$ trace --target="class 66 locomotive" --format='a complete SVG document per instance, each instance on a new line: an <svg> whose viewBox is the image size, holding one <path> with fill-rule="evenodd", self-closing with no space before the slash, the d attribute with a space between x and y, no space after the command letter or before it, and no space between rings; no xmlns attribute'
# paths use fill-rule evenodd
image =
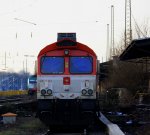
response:
<svg viewBox="0 0 150 135"><path fill-rule="evenodd" d="M51 127L57 126L68 125L87 125L91 124L95 116L96 111L98 110L97 100L97 96L98 90L97 92L98 79L97 75L99 62L98 63L97 57L95 53L92 49L85 45L76 41L76 33L58 33L57 42L51 44L43 48L39 53L37 61L37 89L38 111L38 116L43 122Z"/></svg>

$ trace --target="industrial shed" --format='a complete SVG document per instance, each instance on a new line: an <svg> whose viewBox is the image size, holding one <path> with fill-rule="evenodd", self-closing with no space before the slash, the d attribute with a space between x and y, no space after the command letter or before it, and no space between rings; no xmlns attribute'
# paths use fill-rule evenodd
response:
<svg viewBox="0 0 150 135"><path fill-rule="evenodd" d="M146 74L145 73L146 77L145 79L148 81L147 88L147 89L150 94L150 76L149 78L150 74L149 75L150 71L150 38L143 38L141 39L137 39L132 41L129 45L120 56L119 59L123 61L126 61L138 63L142 63L144 66L145 64Z"/></svg>
<svg viewBox="0 0 150 135"><path fill-rule="evenodd" d="M150 38L145 38L141 39L137 39L132 41L129 45L120 56L120 60L124 60L122 61L129 60L138 59L142 58L146 58L150 57Z"/></svg>

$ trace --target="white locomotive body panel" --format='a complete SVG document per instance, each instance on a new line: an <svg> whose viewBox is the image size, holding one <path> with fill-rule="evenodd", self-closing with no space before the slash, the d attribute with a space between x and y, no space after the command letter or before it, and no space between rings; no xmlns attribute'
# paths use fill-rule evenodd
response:
<svg viewBox="0 0 150 135"><path fill-rule="evenodd" d="M50 75L45 75L47 76L42 75L40 76L38 76L37 85L38 83L37 98L40 99L95 99L96 97L96 76L94 75L77 75L79 76L73 75L69 75L71 76L65 75L56 76ZM41 91L42 89L46 89L44 90L50 89L52 90L52 94L50 95L46 95L45 93L44 97L41 93ZM63 78L65 77L70 77L70 85L64 85L63 82ZM88 91L89 89L93 91L92 95L89 96L88 94L83 95L82 92L83 88L84 89Z"/></svg>

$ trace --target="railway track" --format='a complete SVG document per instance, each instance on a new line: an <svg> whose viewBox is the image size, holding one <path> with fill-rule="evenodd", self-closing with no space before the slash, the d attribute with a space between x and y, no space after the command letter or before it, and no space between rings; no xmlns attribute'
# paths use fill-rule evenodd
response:
<svg viewBox="0 0 150 135"><path fill-rule="evenodd" d="M19 95L18 96L6 97L8 96L4 97L1 97L0 99L0 103L1 105L7 103L11 103L12 104L16 102L26 102L34 100L36 100L35 97L31 96L33 97L26 95L23 96Z"/></svg>
<svg viewBox="0 0 150 135"><path fill-rule="evenodd" d="M74 129L75 132L71 131L73 132L68 132L67 130L62 132L58 130L51 132L49 129L46 133L42 134L39 135L43 135L124 135L124 134L120 129L118 126L118 125L112 123L111 123L101 112L97 113L97 119L95 125L94 124L92 128L87 130L85 129L83 129L78 132L78 130L75 131Z"/></svg>
<svg viewBox="0 0 150 135"><path fill-rule="evenodd" d="M15 96L13 97L2 97L0 100L0 115L1 115L8 112L13 112L17 114L19 116L32 116L32 113L35 112L36 112L36 99L30 96Z"/></svg>
<svg viewBox="0 0 150 135"><path fill-rule="evenodd" d="M86 132L88 131L83 130L83 132L68 132L70 133L67 132L59 133L47 131L46 133L42 134L39 135L107 135L106 132L102 131L99 129L99 131L92 131Z"/></svg>
<svg viewBox="0 0 150 135"><path fill-rule="evenodd" d="M7 98L9 99L5 98L7 99L0 99L0 103L13 102L19 101L23 98Z"/></svg>

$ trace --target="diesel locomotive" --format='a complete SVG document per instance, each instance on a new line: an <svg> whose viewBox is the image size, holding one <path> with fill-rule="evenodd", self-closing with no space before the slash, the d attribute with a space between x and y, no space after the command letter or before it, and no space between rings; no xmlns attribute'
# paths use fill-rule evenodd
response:
<svg viewBox="0 0 150 135"><path fill-rule="evenodd" d="M88 126L92 124L95 118L95 115L99 108L97 101L98 89L98 69L99 62L95 53L92 49L85 45L76 41L76 33L58 33L57 42L48 45L41 50L38 55L37 62L37 91L38 111L38 115L41 121L47 125L51 127L60 126Z"/></svg>

